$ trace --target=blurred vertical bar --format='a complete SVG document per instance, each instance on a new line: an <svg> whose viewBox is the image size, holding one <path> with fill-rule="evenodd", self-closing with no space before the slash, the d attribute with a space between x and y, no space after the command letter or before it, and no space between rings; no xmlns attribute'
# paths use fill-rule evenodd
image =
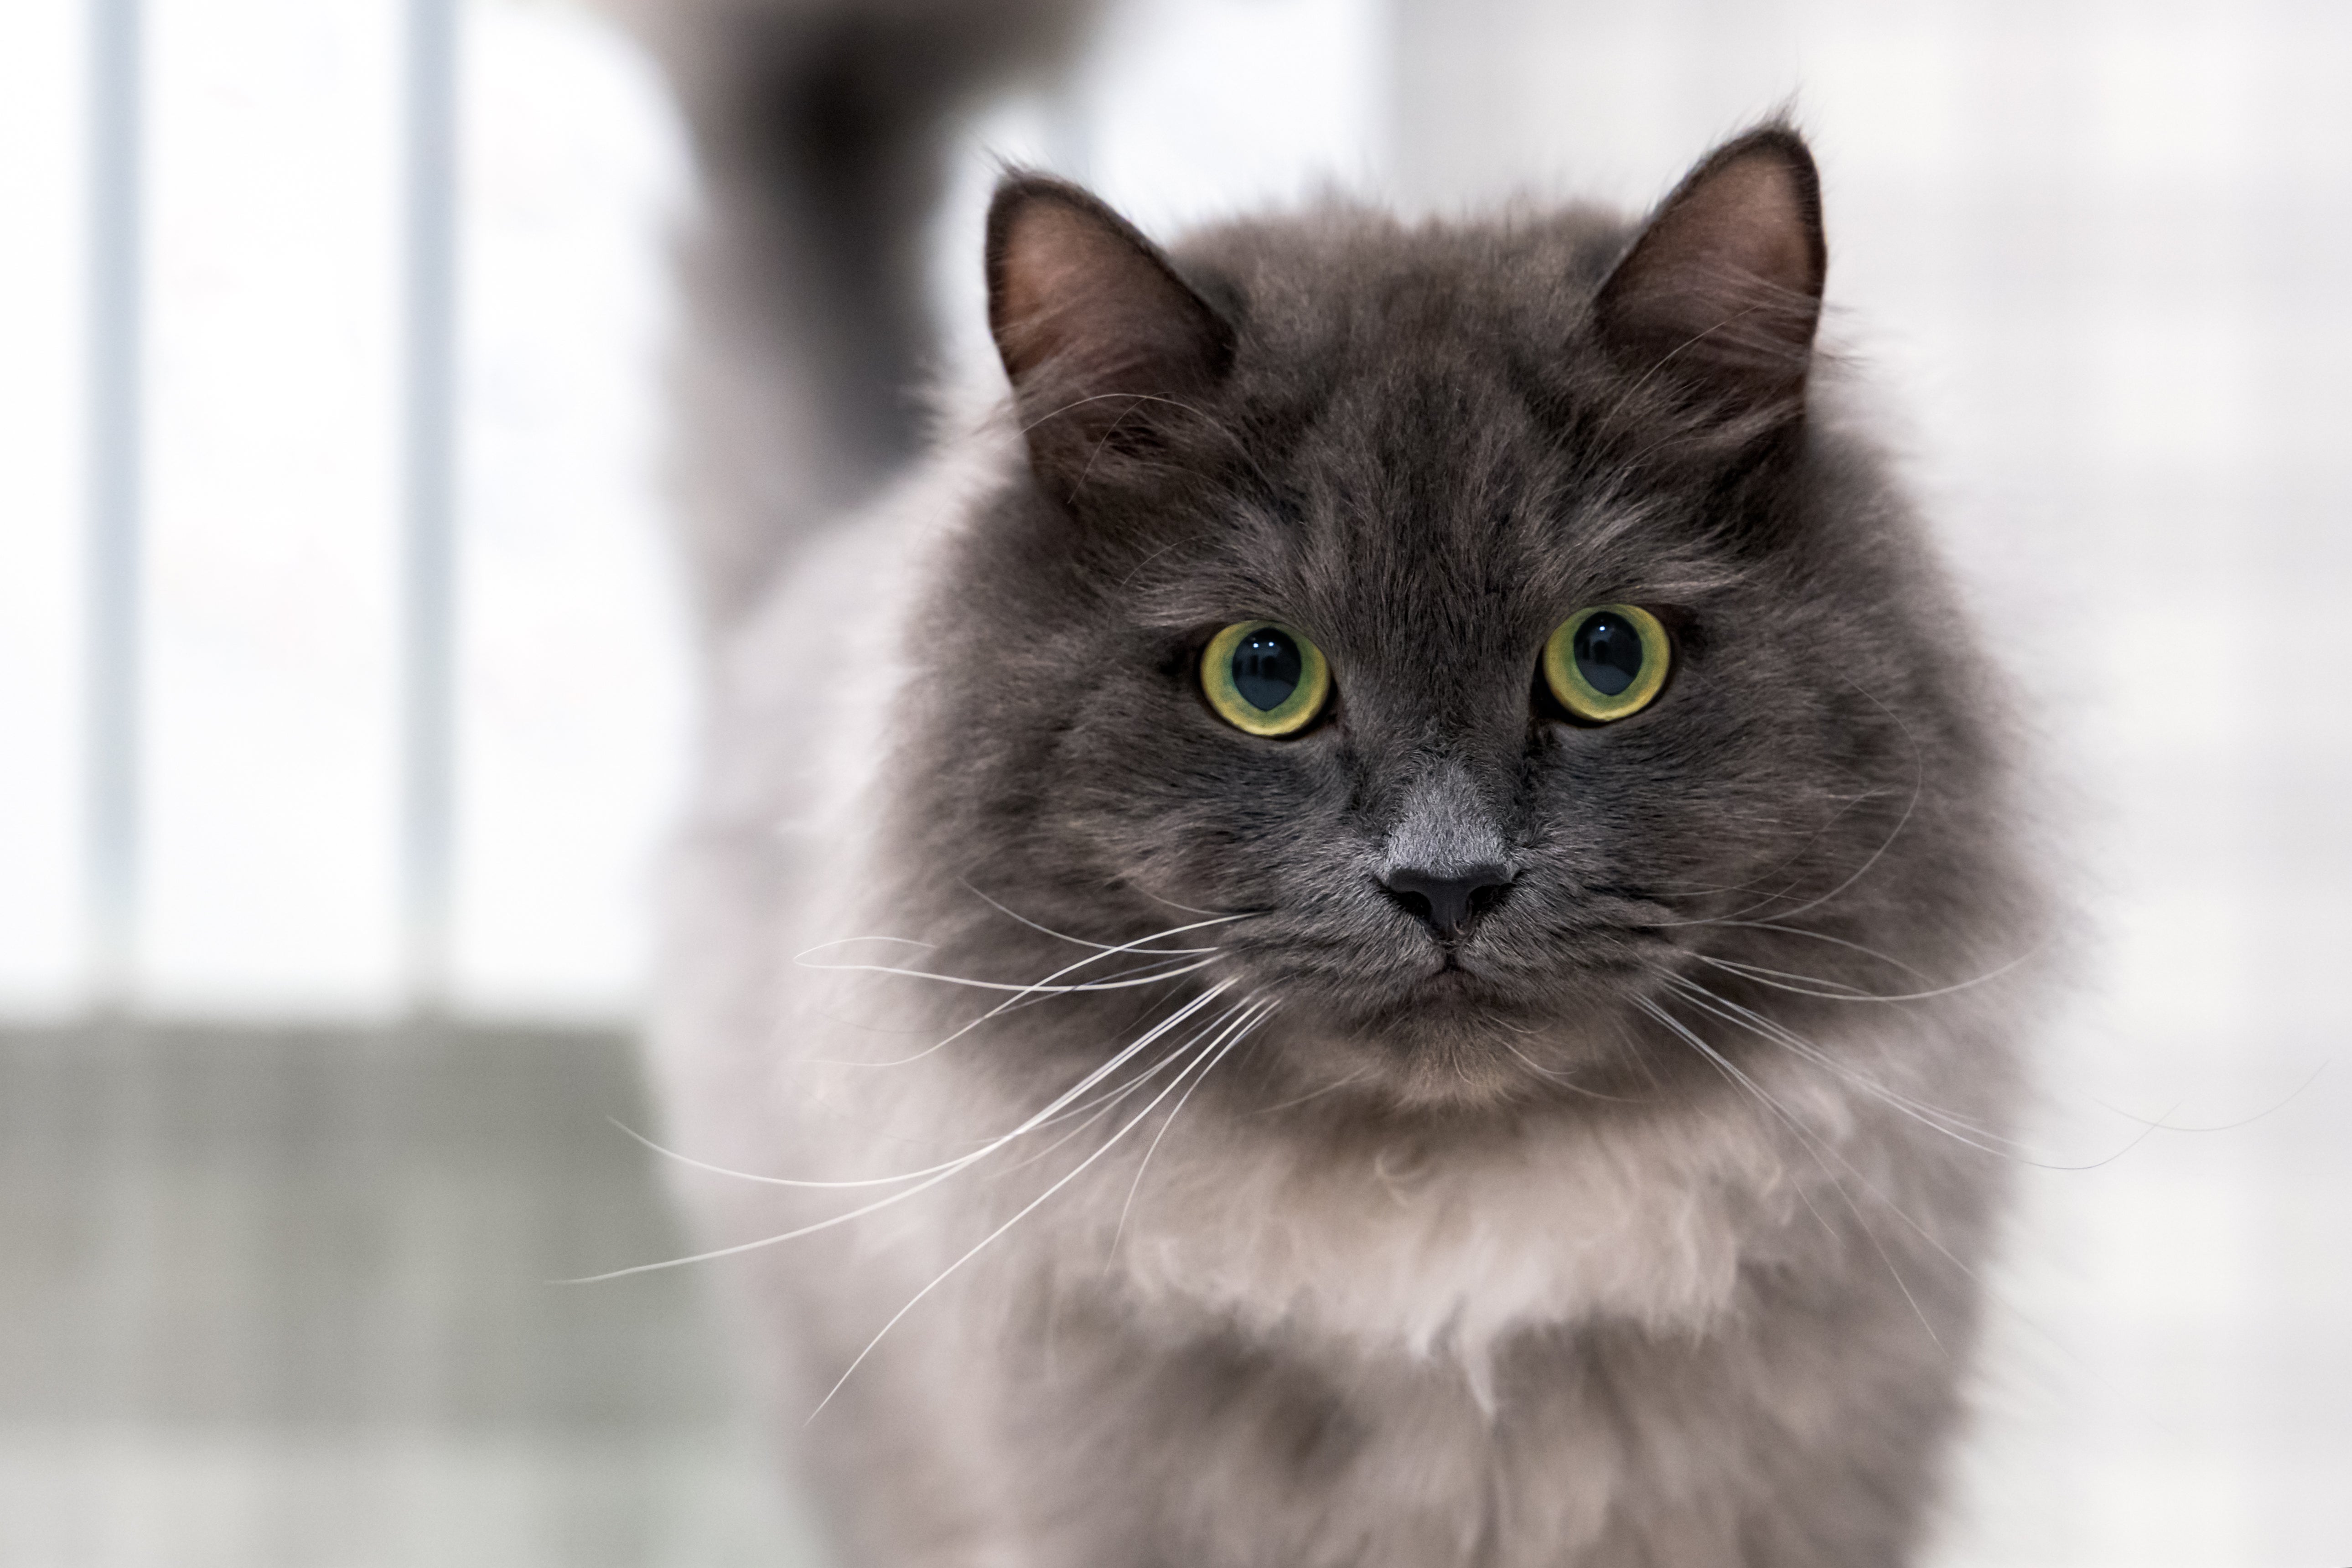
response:
<svg viewBox="0 0 2352 1568"><path fill-rule="evenodd" d="M408 981L412 1004L419 1011L437 1011L446 1004L449 976L455 813L455 392L457 320L456 240L457 0L409 0L407 43L407 268L405 597L404 869Z"/></svg>
<svg viewBox="0 0 2352 1568"><path fill-rule="evenodd" d="M139 802L139 612L141 600L142 208L142 0L90 0L90 153L89 341L90 398L89 616L89 863L93 999L102 1010L124 1007L131 993L141 878Z"/></svg>

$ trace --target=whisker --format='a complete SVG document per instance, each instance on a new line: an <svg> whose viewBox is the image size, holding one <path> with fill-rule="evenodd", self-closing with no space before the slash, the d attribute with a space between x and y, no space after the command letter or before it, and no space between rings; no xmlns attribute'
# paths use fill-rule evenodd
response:
<svg viewBox="0 0 2352 1568"><path fill-rule="evenodd" d="M1368 1067L1360 1067L1334 1081L1287 1100L1257 1108L1247 1113L1253 1116L1271 1115L1308 1103L1316 1100L1339 1091L1362 1079L1371 1069Z"/></svg>
<svg viewBox="0 0 2352 1568"><path fill-rule="evenodd" d="M1843 799L1828 818L1811 830L1799 846L1772 865L1744 882L1716 889L1670 889L1652 896L1666 898L1693 898L1748 890L1791 868L1856 806L1885 797L1887 791L1874 789ZM1660 928L1727 924L1790 896L1801 876L1728 915L1651 922Z"/></svg>
<svg viewBox="0 0 2352 1568"><path fill-rule="evenodd" d="M877 1068L885 1068L909 1066L926 1059L985 1025L1041 999L1034 995L1018 995L1011 998L952 1030L923 1049L903 1058L881 1061L855 1062L828 1058L809 1058L814 1064ZM1160 980L1174 979L1193 970L1187 969L1159 976ZM1137 987L1121 985L1113 989L1132 989Z"/></svg>
<svg viewBox="0 0 2352 1568"><path fill-rule="evenodd" d="M1974 1267L1953 1252L1944 1242L1889 1199L1848 1163L1832 1151L1832 1154L1867 1192L1885 1205L1889 1213L1915 1234L1922 1242L1962 1276L1986 1293L1987 1297L2040 1338L2045 1344L2086 1371L2106 1390L2126 1403L2137 1406L2139 1402L2133 1391L2111 1379L2086 1360L2070 1340L2018 1305ZM2141 1140L2136 1139L2133 1143L2109 1159L2119 1158ZM2141 1133L2143 1139L2156 1129L2151 1126ZM1906 1286L1903 1290L1908 1300L1910 1295ZM1912 1304L1916 1312L1918 1304L1913 1300ZM1852 1206L1852 1200L1848 1196L1845 1201ZM1898 1287L1903 1282L1896 1274ZM1884 1249L1882 1246L1879 1249L1884 1258ZM1807 1199L1807 1207L1813 1207ZM1874 1247L1878 1245L1873 1236ZM1821 1155L1815 1154L1817 1163ZM1687 1031L1682 1031L1687 1039Z"/></svg>
<svg viewBox="0 0 2352 1568"><path fill-rule="evenodd" d="M1091 956L1076 961L1045 977L1048 982L1092 963L1109 954L1139 952L1150 955L1150 944L1191 931L1256 917L1257 910L1219 914L1169 929L1123 944L1083 943L1096 951ZM897 937L861 937L833 939L813 944L795 955L794 963L814 969L862 968L869 966L810 963L808 955L853 942L879 941L929 948L936 944ZM1001 989L1025 989L1009 983L975 981L963 977L923 973L921 977ZM1163 950L1164 955L1173 956L1202 950Z"/></svg>
<svg viewBox="0 0 2352 1568"><path fill-rule="evenodd" d="M1723 919L1716 921L1698 922L1734 929L1754 929L1807 939L1846 948L1905 972L1924 982L1930 979L1926 973L1891 955L1853 941L1827 933L1785 925L1771 921Z"/></svg>
<svg viewBox="0 0 2352 1568"><path fill-rule="evenodd" d="M807 1417L812 1423L896 1324L954 1273L1095 1163L1117 1145L1184 1081L1182 1073L1160 1090L1146 1106L1087 1157L947 1268L908 1300L862 1349Z"/></svg>
<svg viewBox="0 0 2352 1568"><path fill-rule="evenodd" d="M1637 998L1637 1005L1701 1052L1734 1082L1744 1088L1787 1126L1811 1155L1853 1215L1858 1226L1888 1268L1890 1275L1938 1351L1946 1350L1913 1292L1843 1183L1822 1157L1825 1152L1855 1176L1868 1192L1925 1235L1899 1208L1784 1108L1735 1064L1661 1006L1648 998ZM1800 1195L1811 1210L1811 1200L1798 1188ZM1827 1225L1816 1209L1815 1218Z"/></svg>
<svg viewBox="0 0 2352 1568"><path fill-rule="evenodd" d="M1123 1086L1062 1113L1051 1121L1057 1121L1088 1112L1082 1121L1042 1149L995 1173L1003 1175L1038 1163L1109 1115L1118 1104L1133 1096L1168 1068L1185 1058L1193 1047L1226 1027L1249 1009L1252 1004L1247 1000L1216 1017Z"/></svg>
<svg viewBox="0 0 2352 1568"><path fill-rule="evenodd" d="M1051 973L1035 985L1018 989L1013 996L954 1030L920 1052L889 1062L855 1065L883 1067L906 1066L927 1058L1024 1002L1042 994L1066 994L1087 988L1083 986L1051 991L1051 982L1119 952L1132 951L1145 943L1189 931L1254 917L1254 911L1238 914L1226 915L1167 931L1134 942L1103 949ZM1213 963L1213 958L1193 965L1181 966L1154 977L1158 980L1171 979ZM1133 985L1152 984L1155 980L1139 980L1102 987L1106 989L1129 988Z"/></svg>
<svg viewBox="0 0 2352 1568"><path fill-rule="evenodd" d="M2011 972L2035 957L2039 950L2033 949L1970 979L1913 993L1887 994L1867 992L1842 982L1753 966L1699 954L1691 955L1701 963L1738 974L1770 988L1822 1000L1903 1003L1937 998L1984 984ZM1784 981L1806 981L1814 985L1842 987L1837 991L1808 989Z"/></svg>
<svg viewBox="0 0 2352 1568"><path fill-rule="evenodd" d="M1892 708L1847 677L1846 684L1874 705L1900 730L1913 750L1915 775L1909 796L1894 827L1859 868L1831 889L1790 909L1775 911L1774 919L1787 920L1834 900L1867 875L1899 837L1916 809L1924 793L1925 753L1915 731ZM1764 909L1788 893L1779 891L1734 912L1734 916L1697 921L1653 922L1659 927L1717 924L1722 919L1739 918ZM1877 796L1874 790L1848 803L1838 815L1862 800Z"/></svg>
<svg viewBox="0 0 2352 1568"><path fill-rule="evenodd" d="M1187 1016L1237 983L1223 982L1118 1052L1019 1126L972 1152L921 1173L843 1183L811 1183L731 1171L709 1165L703 1168L758 1184L795 1187L864 1187L920 1178L915 1184L838 1215L775 1235L684 1257L560 1281L564 1284L592 1284L744 1254L826 1230L895 1205L942 1183L1022 1137L1117 1070Z"/></svg>
<svg viewBox="0 0 2352 1568"><path fill-rule="evenodd" d="M1768 977L1789 981L1801 981L1823 988L1847 999L1872 994L1861 987L1843 981L1805 975L1717 958L1703 953L1692 953L1691 957L1710 966L1747 977L1761 980ZM1784 986L1778 989L1794 989Z"/></svg>
<svg viewBox="0 0 2352 1568"><path fill-rule="evenodd" d="M1219 911L1185 905L1146 889L1130 884L1131 890L1154 902L1182 912L1205 916L1214 914ZM1251 916L1266 912L1260 910L1243 911L1243 916Z"/></svg>
<svg viewBox="0 0 2352 1568"><path fill-rule="evenodd" d="M1633 1104L1643 1102L1623 1097L1608 1095L1576 1083L1569 1075L1541 1066L1507 1040L1500 1040L1504 1047L1533 1072L1568 1090L1584 1097L1607 1102Z"/></svg>
<svg viewBox="0 0 2352 1568"><path fill-rule="evenodd" d="M1888 792L1872 787L1849 796L1828 796L1837 806L1828 818L1809 831L1804 840L1777 860L1736 882L1659 884L1644 885L1639 891L1639 897L1659 900L1696 899L1749 891L1792 867L1812 845L1853 807L1885 796Z"/></svg>
<svg viewBox="0 0 2352 1568"><path fill-rule="evenodd" d="M2016 1142L1993 1132L1967 1118L1902 1093L1874 1079L1781 1025L1692 982L1670 975L1666 981L1694 1005L1762 1038L1773 1042L1874 1095L1932 1129L1982 1152L2006 1158L2022 1158L2005 1150L1992 1148L1977 1138L2017 1147Z"/></svg>
<svg viewBox="0 0 2352 1568"><path fill-rule="evenodd" d="M1944 1242L1882 1193L1848 1162L1832 1151L1832 1154L1862 1186L1864 1190L1885 1205L1890 1214L1910 1230L1928 1247L1962 1276L1986 1293L1987 1298L2039 1337L2046 1345L2087 1372L2101 1386L2125 1403L2144 1409L2134 1391L2110 1378L2085 1359L2071 1340L2018 1305L1977 1268L1951 1250ZM2150 1124L2128 1145L2107 1159L2088 1166L2060 1168L2084 1170L2096 1168L2121 1157L2156 1130L2156 1124ZM2165 1114L2168 1120L2172 1111L2168 1110ZM1909 1299L1909 1292L1906 1287L1904 1293ZM1852 1199L1845 1199L1852 1207Z"/></svg>
<svg viewBox="0 0 2352 1568"><path fill-rule="evenodd" d="M2293 1090L2265 1109L2235 1121L2215 1125L2183 1125L2172 1122L2168 1111L2163 1119L2153 1121L2095 1098L2092 1102L2113 1114L2141 1124L2152 1130L2194 1134L2222 1132L2235 1131L2273 1115L2303 1094L2330 1065L2329 1060L2322 1060Z"/></svg>
<svg viewBox="0 0 2352 1568"><path fill-rule="evenodd" d="M2060 1173L2081 1173L2101 1168L2129 1153L2157 1130L2168 1130L2163 1122L2143 1122L2141 1131L2112 1152L2097 1160L2080 1163L2063 1163L2034 1158L2021 1152L2024 1144L1985 1128L1968 1118L1892 1089L1835 1058L1830 1052L1768 1018L1683 978L1668 975L1666 979L1697 1005L1714 1013L1718 1006L1741 1016L1728 1019L1874 1094L1931 1128L1978 1152L2039 1169ZM2008 1146L1994 1149L1977 1138Z"/></svg>
<svg viewBox="0 0 2352 1568"><path fill-rule="evenodd" d="M1914 752L1915 776L1911 793L1895 826L1870 857L1853 873L1827 892L1791 910L1776 911L1775 919L1785 920L1830 901L1855 884L1874 868L1900 836L1915 812L1924 793L1925 752L1910 725L1888 705L1848 677L1844 683L1876 706L1902 731Z"/></svg>
<svg viewBox="0 0 2352 1568"><path fill-rule="evenodd" d="M1104 1260L1106 1271L1109 1268L1143 1178L1161 1141L1181 1115L1191 1096L1227 1052L1238 1046L1274 1009L1276 1003L1266 1001L1237 1026L1238 1032L1223 1042L1177 1102L1155 1135L1135 1173Z"/></svg>
<svg viewBox="0 0 2352 1568"><path fill-rule="evenodd" d="M968 879L959 879L961 885L983 902L1022 925L1044 934L1072 944L1102 951L1112 951L1112 945L1091 941L1055 930L1019 913L971 884ZM1215 952L1220 950L1213 947L1157 950L1136 947L1129 950L1174 955L1194 955Z"/></svg>
<svg viewBox="0 0 2352 1568"><path fill-rule="evenodd" d="M1162 969L1139 975L1067 984L1041 983L1024 984L985 981L887 965L856 964L808 964L803 967L836 972L881 973L930 981L982 990L1013 993L1025 997L1080 994L1132 988L1193 973L1209 966L1214 960L1204 960L1179 967ZM1091 963L1111 952L1122 952L1128 949L1111 949L1081 963Z"/></svg>
<svg viewBox="0 0 2352 1568"><path fill-rule="evenodd" d="M1032 994L1013 996L910 1056L878 1061L824 1057L803 1058L799 1065L866 1068L883 1068L908 1066L923 1060L986 1023L1063 995L1145 988L1157 982L1175 980L1209 965L1202 963L1150 971L1129 971L1108 978L1117 982L1057 988ZM898 1035L914 1035L923 1031L908 1029L888 1031Z"/></svg>

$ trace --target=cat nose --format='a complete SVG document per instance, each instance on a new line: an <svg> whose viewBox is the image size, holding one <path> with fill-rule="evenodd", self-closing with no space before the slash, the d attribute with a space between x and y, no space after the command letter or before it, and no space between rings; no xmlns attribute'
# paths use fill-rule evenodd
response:
<svg viewBox="0 0 2352 1568"><path fill-rule="evenodd" d="M1486 863L1439 873L1408 866L1391 868L1381 879L1381 885L1391 900L1426 924L1441 940L1451 940L1465 932L1477 919L1499 903L1517 874L1501 864Z"/></svg>

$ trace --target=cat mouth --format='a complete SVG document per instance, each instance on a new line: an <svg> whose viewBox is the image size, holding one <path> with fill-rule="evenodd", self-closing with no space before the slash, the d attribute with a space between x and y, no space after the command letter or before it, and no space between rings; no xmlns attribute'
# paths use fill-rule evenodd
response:
<svg viewBox="0 0 2352 1568"><path fill-rule="evenodd" d="M1486 995L1491 990L1491 977L1465 962L1459 951L1450 945L1442 950L1439 963L1412 984L1408 994L1412 1000L1445 1002L1460 1001Z"/></svg>
<svg viewBox="0 0 2352 1568"><path fill-rule="evenodd" d="M1426 980L1407 999L1410 1009L1427 1014L1451 1014L1466 1008L1485 1011L1496 1000L1478 977L1467 970L1456 969L1442 970Z"/></svg>

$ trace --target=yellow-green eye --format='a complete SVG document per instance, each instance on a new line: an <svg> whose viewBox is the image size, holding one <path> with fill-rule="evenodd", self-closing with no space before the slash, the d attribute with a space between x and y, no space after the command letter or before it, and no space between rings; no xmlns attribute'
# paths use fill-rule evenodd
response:
<svg viewBox="0 0 2352 1568"><path fill-rule="evenodd" d="M1671 643L1662 624L1652 613L1632 605L1613 604L1582 608L1564 621L1547 642L1542 658L1543 675L1552 694L1572 717L1592 723L1606 723L1627 718L1651 704L1664 686L1672 659Z"/></svg>
<svg viewBox="0 0 2352 1568"><path fill-rule="evenodd" d="M1287 735L1306 728L1323 708L1331 686L1328 664L1320 650L1302 634L1277 623L1257 619L1228 626L1212 639L1202 656L1201 680L1211 707L1223 719L1249 734L1269 737Z"/></svg>

